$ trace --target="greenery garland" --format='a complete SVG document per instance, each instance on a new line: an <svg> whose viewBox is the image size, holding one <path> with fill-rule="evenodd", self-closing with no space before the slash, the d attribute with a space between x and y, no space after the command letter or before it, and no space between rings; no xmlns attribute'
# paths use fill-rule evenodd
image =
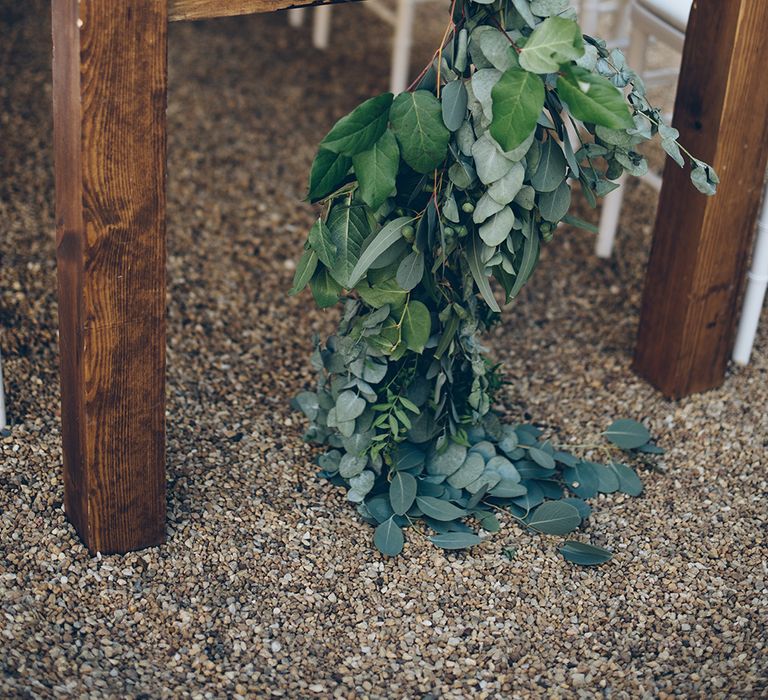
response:
<svg viewBox="0 0 768 700"><path fill-rule="evenodd" d="M322 141L310 175L308 200L322 203L322 214L310 231L291 291L294 295L309 285L317 305L325 309L344 299L343 315L337 333L318 345L312 359L319 376L317 390L301 393L294 401L311 422L305 438L332 448L317 459L324 477L346 487L362 518L375 526L374 543L382 553L393 556L401 552L407 527L421 533L443 549L462 549L482 542L469 520L489 533L500 529L495 513L504 510L529 529L561 536L577 529L591 511L586 499L615 490L638 496L643 487L634 470L613 458L600 465L555 448L533 425L503 425L491 408L503 378L487 357L479 337L501 313L489 279L497 281L508 303L517 296L537 265L541 245L551 240L559 222L590 226L568 215L574 182L591 204L617 187L621 174L644 175L648 164L634 148L658 134L664 150L682 166L688 157L694 186L712 195L719 180L711 167L690 155L677 141L678 134L647 101L643 81L626 66L623 55L596 38L582 35L569 0L454 0L444 37L434 57L410 89L394 98L390 92L368 100L337 122ZM642 424L622 419L605 432L612 445L636 455L659 452ZM610 551L573 541L559 547L566 560L588 565L609 560Z"/></svg>

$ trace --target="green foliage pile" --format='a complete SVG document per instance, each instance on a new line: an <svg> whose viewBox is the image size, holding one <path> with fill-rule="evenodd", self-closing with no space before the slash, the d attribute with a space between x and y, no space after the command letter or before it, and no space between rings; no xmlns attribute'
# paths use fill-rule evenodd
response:
<svg viewBox="0 0 768 700"><path fill-rule="evenodd" d="M503 378L486 356L479 338L501 312L490 280L495 281L508 303L516 298L538 263L541 246L551 240L559 222L584 224L568 215L575 182L591 204L615 188L621 174L643 175L648 164L634 148L658 134L667 153L682 165L689 159L694 186L712 195L718 181L715 172L677 144L678 134L647 101L642 80L627 67L620 52L608 50L604 42L582 34L567 0L454 0L444 41L412 89L395 97L389 93L369 99L339 121L322 141L310 174L309 199L322 204L322 213L310 231L291 291L296 294L309 285L317 305L324 308L345 300L338 332L317 348L312 358L319 377L316 391L300 393L295 402L311 422L306 438L332 448L318 459L324 476L345 488L362 517L376 527L373 542L387 556L401 552L406 528L415 528L442 549L465 549L482 541L467 520L492 533L500 527L495 514L503 509L530 529L560 536L576 530L591 511L585 500L615 490L637 496L643 488L633 469L617 461L599 465L554 448L532 425L503 425L491 408ZM614 446L632 452L657 452L642 424L619 420L606 434ZM559 550L567 560L595 565L610 558L610 552L570 541Z"/></svg>

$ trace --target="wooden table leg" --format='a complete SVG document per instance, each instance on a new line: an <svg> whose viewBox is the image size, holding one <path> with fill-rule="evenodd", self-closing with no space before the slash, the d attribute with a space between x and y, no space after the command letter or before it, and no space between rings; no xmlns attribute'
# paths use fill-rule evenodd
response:
<svg viewBox="0 0 768 700"><path fill-rule="evenodd" d="M717 197L707 198L693 190L686 173L669 161L665 171L650 261L645 284L635 369L668 396L675 399L721 385L733 344L738 303L758 211L768 155L768 83L763 78L768 61L768 3L764 0L695 0L689 24L675 112L675 125L681 132L680 140L698 157L714 165L722 181Z"/></svg>
<svg viewBox="0 0 768 700"><path fill-rule="evenodd" d="M164 373L165 369L165 213L167 37L167 0L53 0L55 171L65 510L91 552L123 552L162 543L165 531Z"/></svg>

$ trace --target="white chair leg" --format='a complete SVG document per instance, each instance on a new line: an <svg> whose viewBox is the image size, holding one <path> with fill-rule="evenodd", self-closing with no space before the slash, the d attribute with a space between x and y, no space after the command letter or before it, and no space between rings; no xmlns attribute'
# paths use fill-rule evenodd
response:
<svg viewBox="0 0 768 700"><path fill-rule="evenodd" d="M747 289L733 354L733 358L736 363L742 365L747 365L750 359L768 286L768 205L764 202L757 233L757 239L753 257L752 267L748 275Z"/></svg>
<svg viewBox="0 0 768 700"><path fill-rule="evenodd" d="M315 8L314 12L313 35L313 45L319 49L326 49L329 44L331 16L332 6L324 5Z"/></svg>
<svg viewBox="0 0 768 700"><path fill-rule="evenodd" d="M288 18L290 26L295 27L299 27L303 25L304 20L306 13L306 8L296 8L288 11Z"/></svg>
<svg viewBox="0 0 768 700"><path fill-rule="evenodd" d="M7 429L7 420L5 398L4 384L2 366L2 357L0 354L0 434Z"/></svg>
<svg viewBox="0 0 768 700"><path fill-rule="evenodd" d="M414 0L398 0L397 6L395 30L393 42L390 84L390 89L395 95L407 90L410 64L410 58L414 13Z"/></svg>
<svg viewBox="0 0 768 700"><path fill-rule="evenodd" d="M612 254L625 193L626 176L622 176L619 181L619 188L605 197L600 219L599 232L595 252L598 258L610 258ZM644 72L649 36L638 27L634 27L632 32L628 54L629 66L639 74Z"/></svg>

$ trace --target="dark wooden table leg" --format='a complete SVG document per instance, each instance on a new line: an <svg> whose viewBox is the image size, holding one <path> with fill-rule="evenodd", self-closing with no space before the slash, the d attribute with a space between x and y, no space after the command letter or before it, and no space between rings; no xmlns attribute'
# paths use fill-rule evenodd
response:
<svg viewBox="0 0 768 700"><path fill-rule="evenodd" d="M739 298L761 198L768 150L768 82L763 78L768 61L768 2L764 0L695 0L689 25L675 110L675 125L681 132L680 139L695 155L714 165L722 181L717 197L707 198L693 190L686 173L671 162L667 163L644 292L639 337L635 355L635 369L668 396L675 399L721 385L733 345Z"/></svg>
<svg viewBox="0 0 768 700"><path fill-rule="evenodd" d="M165 370L165 213L167 37L167 0L53 0L55 169L65 510L91 552L122 552L158 544L165 538L164 374Z"/></svg>

